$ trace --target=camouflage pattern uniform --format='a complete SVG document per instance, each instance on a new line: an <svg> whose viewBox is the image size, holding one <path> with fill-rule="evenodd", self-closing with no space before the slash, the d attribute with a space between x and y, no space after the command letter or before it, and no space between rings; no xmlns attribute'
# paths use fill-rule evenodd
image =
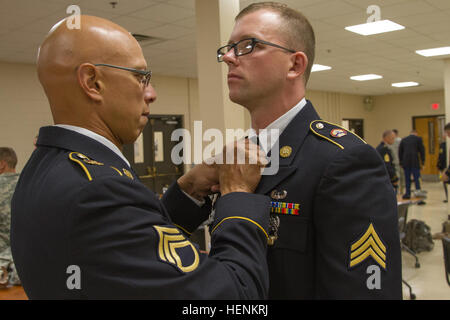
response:
<svg viewBox="0 0 450 320"><path fill-rule="evenodd" d="M9 275L9 284L20 284L20 283L12 258L10 246L10 232L11 210L11 200L19 177L19 173L4 173L0 175L0 282L2 278L3 272L1 267L5 267Z"/></svg>

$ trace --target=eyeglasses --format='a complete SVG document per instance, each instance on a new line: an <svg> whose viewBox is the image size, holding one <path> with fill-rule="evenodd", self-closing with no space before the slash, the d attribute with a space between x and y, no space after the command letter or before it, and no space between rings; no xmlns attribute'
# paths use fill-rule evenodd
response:
<svg viewBox="0 0 450 320"><path fill-rule="evenodd" d="M217 51L217 58L218 62L223 62L223 57L233 48L235 56L240 56L248 54L252 52L256 44L256 43L260 43L275 47L294 53L297 51L289 49L276 44L255 38L246 38L248 39L243 39L235 43L229 44L219 48Z"/></svg>
<svg viewBox="0 0 450 320"><path fill-rule="evenodd" d="M119 69L128 71L142 75L140 82L146 87L148 86L152 75L152 73L149 69L148 71L144 70L140 70L132 68L118 66L107 64L94 64L94 66L104 66Z"/></svg>

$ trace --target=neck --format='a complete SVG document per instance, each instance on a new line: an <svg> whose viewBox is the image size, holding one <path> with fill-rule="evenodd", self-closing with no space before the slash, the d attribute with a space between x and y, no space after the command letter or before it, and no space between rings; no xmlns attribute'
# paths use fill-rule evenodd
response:
<svg viewBox="0 0 450 320"><path fill-rule="evenodd" d="M252 127L256 132L267 127L271 123L280 117L287 112L297 104L304 98L304 92L299 92L301 93L291 95L287 95L283 97L277 97L273 99L269 100L260 101L259 105L255 105L246 108L250 111Z"/></svg>
<svg viewBox="0 0 450 320"><path fill-rule="evenodd" d="M117 137L113 133L107 125L100 119L93 114L89 119L73 119L55 118L54 123L64 125L70 125L75 126L89 130L107 139L117 146L122 153L123 149L123 145Z"/></svg>

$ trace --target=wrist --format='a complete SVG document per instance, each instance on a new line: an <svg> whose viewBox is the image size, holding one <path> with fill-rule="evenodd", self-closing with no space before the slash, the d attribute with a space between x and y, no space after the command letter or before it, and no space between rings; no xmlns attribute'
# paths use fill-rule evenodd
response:
<svg viewBox="0 0 450 320"><path fill-rule="evenodd" d="M194 189L193 184L186 179L184 175L177 180L177 182L181 190L187 194L191 195L189 196L194 196Z"/></svg>

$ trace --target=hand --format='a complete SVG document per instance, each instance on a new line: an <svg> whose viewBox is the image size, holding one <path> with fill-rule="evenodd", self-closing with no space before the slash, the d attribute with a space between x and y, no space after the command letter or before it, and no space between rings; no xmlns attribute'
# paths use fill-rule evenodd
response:
<svg viewBox="0 0 450 320"><path fill-rule="evenodd" d="M222 195L233 192L245 192L252 193L256 188L261 178L261 170L268 162L268 161L264 153L258 146L246 139L225 147L224 152L219 157L224 164L218 164L219 170L219 174L220 190ZM233 159L233 163L229 163L231 159ZM226 155L226 159L222 158Z"/></svg>
<svg viewBox="0 0 450 320"><path fill-rule="evenodd" d="M203 200L203 198L210 194L219 192L219 171L217 165L209 165L205 163L197 165L177 180L178 184L182 190L191 196L199 200Z"/></svg>

